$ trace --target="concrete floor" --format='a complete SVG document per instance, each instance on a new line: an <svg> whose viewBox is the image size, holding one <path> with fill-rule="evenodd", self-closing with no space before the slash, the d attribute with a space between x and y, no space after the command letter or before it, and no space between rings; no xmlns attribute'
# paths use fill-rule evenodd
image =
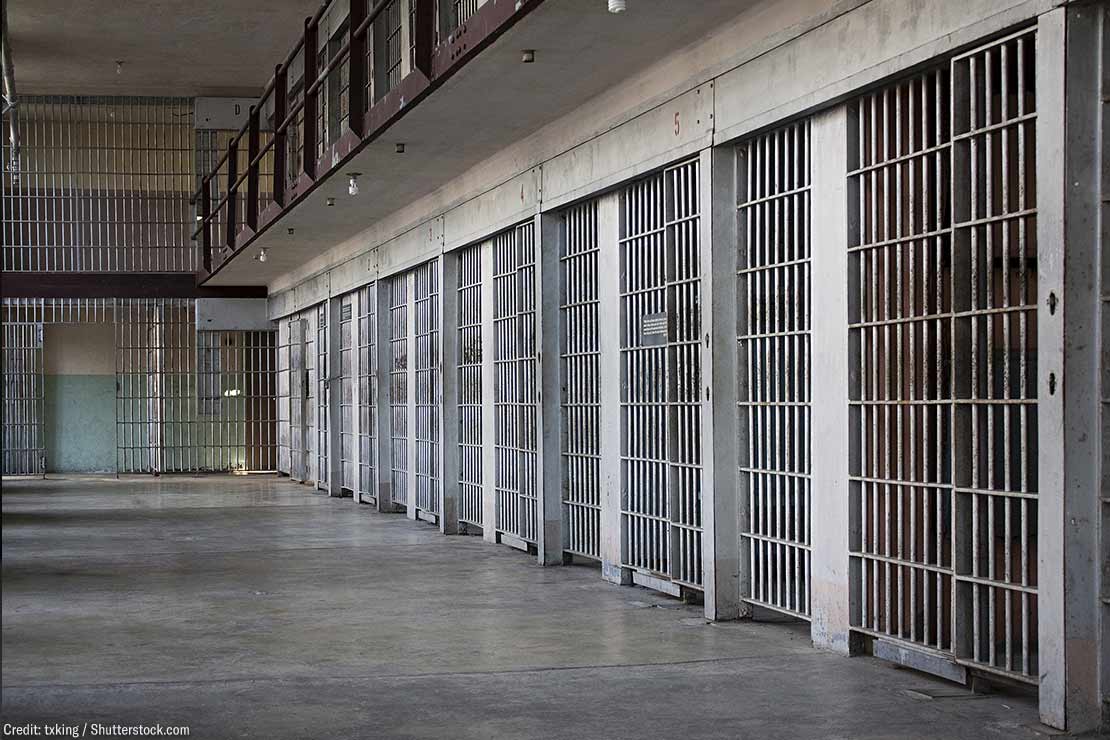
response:
<svg viewBox="0 0 1110 740"><path fill-rule="evenodd" d="M846 658L812 649L805 628L789 624L704 622L700 610L643 589L608 585L589 567L541 568L521 553L471 537L443 537L430 527L312 492L307 488L270 477L142 478L120 480L89 478L3 482L2 722L154 723L189 725L193 738L749 738L1033 738L1043 732L1032 697L1010 693L976 695L954 685L870 658Z"/></svg>

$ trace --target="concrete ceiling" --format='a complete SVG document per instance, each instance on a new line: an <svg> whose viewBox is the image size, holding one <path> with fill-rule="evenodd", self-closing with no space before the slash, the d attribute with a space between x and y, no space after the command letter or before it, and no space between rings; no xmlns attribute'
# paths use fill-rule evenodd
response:
<svg viewBox="0 0 1110 740"><path fill-rule="evenodd" d="M211 95L256 95L292 47L303 27L303 20L318 8L321 0L5 0L18 94ZM121 74L117 75L115 60L124 60Z"/></svg>
<svg viewBox="0 0 1110 740"><path fill-rule="evenodd" d="M500 150L578 108L594 96L643 70L669 53L690 44L741 13L750 2L734 0L698 0L690 3L671 0L636 0L629 11L618 16L607 13L605 0L549 0L523 19L439 89L409 111L385 133L384 138L366 147L343 171L362 171L360 196L353 200L346 195L347 180L339 175L325 182L246 250L207 281L212 285L264 285L355 235L396 210L432 192ZM520 63L520 49L536 49L537 63L526 65ZM262 265L252 258L261 246L269 248L269 260ZM399 156L392 151L396 141L406 141L407 153ZM336 197L336 207L326 207L327 197ZM296 237L287 236L288 227L296 227Z"/></svg>

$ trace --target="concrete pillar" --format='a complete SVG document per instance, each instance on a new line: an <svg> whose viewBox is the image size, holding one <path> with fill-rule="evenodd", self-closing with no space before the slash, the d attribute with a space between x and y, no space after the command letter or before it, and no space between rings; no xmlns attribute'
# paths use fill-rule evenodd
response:
<svg viewBox="0 0 1110 740"><path fill-rule="evenodd" d="M494 402L495 370L494 364L495 350L494 325L494 293L493 244L491 239L481 243L481 315L482 377L482 502L483 540L492 543L496 543L496 451L495 445L496 417Z"/></svg>
<svg viewBox="0 0 1110 740"><path fill-rule="evenodd" d="M340 335L341 297L336 296L327 298L327 367L325 371L325 399L327 419L327 436L328 496L337 497L342 496L341 423L341 384L340 380L342 372L340 346Z"/></svg>
<svg viewBox="0 0 1110 740"><path fill-rule="evenodd" d="M407 321L406 342L407 349L406 356L406 388L407 392L406 409L406 451L407 455L406 468L406 516L410 519L417 520L416 482L416 416L415 412L416 400L415 348L416 344L416 313L414 304L415 292L415 274L411 271L401 277L406 283L406 317Z"/></svg>
<svg viewBox="0 0 1110 740"><path fill-rule="evenodd" d="M374 322L371 329L374 333L374 354L376 381L374 404L376 421L375 438L375 466L377 510L381 512L395 511L392 494L392 453L389 390L391 359L389 333L390 308L389 283L388 279L379 279L375 285L374 298L376 302Z"/></svg>
<svg viewBox="0 0 1110 740"><path fill-rule="evenodd" d="M621 442L621 411L620 322L619 318L620 304L619 193L611 193L598 198L598 237L599 241L598 272L599 320L598 327L600 402L601 511L600 524L600 540L603 578L620 585L631 585L631 571L621 567L623 556Z"/></svg>
<svg viewBox="0 0 1110 740"><path fill-rule="evenodd" d="M851 585L853 564L848 553L853 542L849 466L853 438L849 433L850 346L849 311L847 152L848 132L846 106L839 106L814 116L811 125L811 151L820 154L812 160L811 222L812 266L812 305L819 308L812 314L812 441L811 564L811 634L814 645L846 654L851 652L850 628L852 613Z"/></svg>
<svg viewBox="0 0 1110 740"><path fill-rule="evenodd" d="M741 601L741 579L747 577L747 567L741 575L740 542L740 501L747 502L747 494L739 489L737 453L738 444L737 383L737 265L736 158L731 146L703 150L700 156L700 199L702 214L700 221L702 327L705 337L702 347L702 371L703 397L702 414L703 484L702 501L703 521L704 605L706 619L727 620L749 615L750 611Z"/></svg>
<svg viewBox="0 0 1110 740"><path fill-rule="evenodd" d="M1099 569L1108 567L1099 561L1099 465L1104 453L1100 431L1100 291L1099 196L1105 173L1105 132L1099 137L1104 68L1105 9L1097 5L1078 4L1049 12L1039 17L1037 45L1037 294L1041 302L1037 313L1038 351L1038 602L1040 713L1043 723L1075 733L1099 729L1105 711L1099 696L1099 660L1106 648L1100 641Z"/></svg>
<svg viewBox="0 0 1110 740"><path fill-rule="evenodd" d="M459 489L458 403L457 399L458 359L457 347L458 293L458 252L444 253L439 262L440 278L440 355L439 370L441 393L439 461L440 480L439 523L440 531L445 534L458 534Z"/></svg>
<svg viewBox="0 0 1110 740"><path fill-rule="evenodd" d="M536 253L537 265L535 281L537 316L536 336L539 391L539 407L537 415L538 444L537 467L538 496L537 558L541 565L559 565L563 563L562 447L560 316L561 306L561 216L556 213L541 214L535 216Z"/></svg>

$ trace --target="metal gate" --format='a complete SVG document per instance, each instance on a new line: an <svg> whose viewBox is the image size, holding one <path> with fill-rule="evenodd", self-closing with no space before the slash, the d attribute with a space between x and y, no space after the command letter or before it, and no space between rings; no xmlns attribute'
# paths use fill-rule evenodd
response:
<svg viewBox="0 0 1110 740"><path fill-rule="evenodd" d="M438 515L440 511L440 412L441 407L439 301L439 261L433 260L413 270L414 354L413 358L415 463L414 480L416 495L416 508L420 511Z"/></svg>
<svg viewBox="0 0 1110 740"><path fill-rule="evenodd" d="M482 406L483 398L482 375L482 245L476 245L460 251L458 257L458 297L457 301L458 353L457 397L458 403L459 477L460 496L459 521L477 526L483 525Z"/></svg>
<svg viewBox="0 0 1110 740"><path fill-rule="evenodd" d="M954 58L949 63L861 98L850 107L849 187L857 209L850 244L852 362L860 382L852 390L852 417L860 451L852 463L854 595L859 605L855 628L875 637L928 647L963 664L1030 682L1037 682L1037 481L1035 162L1035 33L1029 29Z"/></svg>
<svg viewBox="0 0 1110 740"><path fill-rule="evenodd" d="M295 317L288 321L289 339L289 377L290 477L302 483L310 478L308 448L309 437L308 408L309 386L307 362L308 348L306 341L307 323L303 318Z"/></svg>
<svg viewBox="0 0 1110 740"><path fill-rule="evenodd" d="M326 302L318 306L315 313L316 339L314 347L315 353L316 395L315 451L316 459L316 488L327 490L330 484L329 467L328 431L329 427L328 412L328 402L332 378L329 372L328 307Z"/></svg>
<svg viewBox="0 0 1110 740"><path fill-rule="evenodd" d="M622 433L622 512L624 565L641 576L640 582L671 588L666 582L697 589L702 587L701 471L700 344L699 163L695 159L625 187L620 197Z"/></svg>
<svg viewBox="0 0 1110 740"><path fill-rule="evenodd" d="M408 287L409 275L394 276L389 282L390 298L390 351L391 361L389 394L391 421L391 478L393 503L403 506L408 503L408 446L409 422L408 418L409 372L409 315Z"/></svg>
<svg viewBox="0 0 1110 740"><path fill-rule="evenodd" d="M504 536L535 544L537 521L537 391L534 224L527 223L498 235L493 241L494 338L495 478L497 531Z"/></svg>
<svg viewBox="0 0 1110 740"><path fill-rule="evenodd" d="M810 193L810 125L808 119L757 137L737 147L738 257L738 372L740 480L747 482L747 514L741 525L743 555L750 565L749 591L742 595L750 602L807 619L810 613L811 390Z"/></svg>
<svg viewBox="0 0 1110 740"><path fill-rule="evenodd" d="M339 329L340 375L336 380L339 401L341 478L340 484L344 494L354 494L356 473L355 466L354 407L354 335L354 294L347 294L341 299Z"/></svg>
<svg viewBox="0 0 1110 740"><path fill-rule="evenodd" d="M562 299L563 424L563 501L566 530L564 548L567 553L600 559L601 494L600 405L600 355L598 337L599 300L598 289L598 202L592 201L563 212Z"/></svg>
<svg viewBox="0 0 1110 740"><path fill-rule="evenodd" d="M359 289L357 296L358 334L358 360L359 466L357 486L357 495L360 501L376 503L378 495L376 481L377 378L376 367L376 315L377 283Z"/></svg>
<svg viewBox="0 0 1110 740"><path fill-rule="evenodd" d="M44 395L43 364L43 323L10 323L7 317L3 326L3 407L4 411L3 475L37 475L45 473Z"/></svg>

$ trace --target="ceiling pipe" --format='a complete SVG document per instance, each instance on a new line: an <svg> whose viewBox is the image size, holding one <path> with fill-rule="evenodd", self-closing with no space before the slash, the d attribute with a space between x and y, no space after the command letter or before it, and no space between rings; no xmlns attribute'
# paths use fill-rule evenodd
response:
<svg viewBox="0 0 1110 740"><path fill-rule="evenodd" d="M16 95L14 73L7 15L7 4L3 3L2 15L3 30L0 39L0 57L2 61L3 95L4 106L3 113L8 118L10 143L10 161L8 166L14 180L18 180L20 168L20 146Z"/></svg>

